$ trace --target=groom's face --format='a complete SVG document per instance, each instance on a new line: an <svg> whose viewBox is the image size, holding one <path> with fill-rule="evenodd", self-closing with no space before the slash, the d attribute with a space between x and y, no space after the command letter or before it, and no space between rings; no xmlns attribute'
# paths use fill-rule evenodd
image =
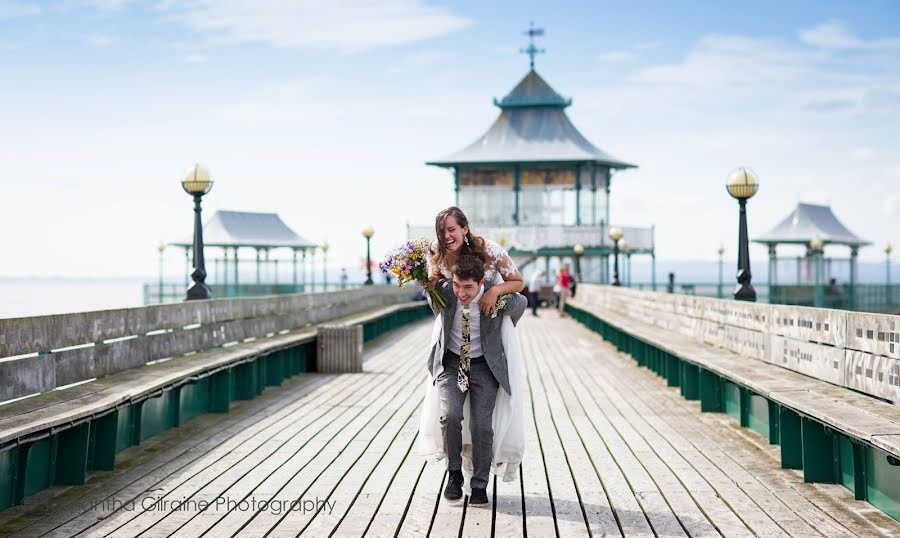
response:
<svg viewBox="0 0 900 538"><path fill-rule="evenodd" d="M453 284L453 289L459 303L464 306L468 306L470 303L478 294L483 281L477 281L470 279L460 279L458 276L454 275L452 280Z"/></svg>

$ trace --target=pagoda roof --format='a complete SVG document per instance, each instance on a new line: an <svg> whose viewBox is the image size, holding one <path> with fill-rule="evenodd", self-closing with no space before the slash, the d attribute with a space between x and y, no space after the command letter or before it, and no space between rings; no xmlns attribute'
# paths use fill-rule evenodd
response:
<svg viewBox="0 0 900 538"><path fill-rule="evenodd" d="M526 76L500 101L494 100L495 105L502 108L545 106L565 108L571 104L571 99L566 99L559 94L534 70L530 70Z"/></svg>
<svg viewBox="0 0 900 538"><path fill-rule="evenodd" d="M757 243L770 244L808 244L813 238L818 238L825 244L833 244L857 247L871 244L871 242L861 238L846 228L836 217L829 206L798 203L797 207L785 218L769 232L752 240Z"/></svg>
<svg viewBox="0 0 900 538"><path fill-rule="evenodd" d="M277 213L261 213L218 210L213 216L203 227L203 246L224 247L288 248L315 248L316 244L300 236L285 224ZM185 247L192 246L193 240L170 243L173 245Z"/></svg>
<svg viewBox="0 0 900 538"><path fill-rule="evenodd" d="M589 162L616 169L633 168L637 165L619 160L596 147L583 136L567 117L564 110L572 101L565 99L552 89L536 71L531 70L506 97L494 103L501 108L501 113L487 132L467 147L442 159L426 163L437 166L450 167L462 165L529 163Z"/></svg>

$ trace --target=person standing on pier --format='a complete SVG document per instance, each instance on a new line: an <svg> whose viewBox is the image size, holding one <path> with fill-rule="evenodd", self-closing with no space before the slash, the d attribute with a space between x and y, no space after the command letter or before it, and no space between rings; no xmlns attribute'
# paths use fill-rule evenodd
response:
<svg viewBox="0 0 900 538"><path fill-rule="evenodd" d="M435 227L438 240L433 241L429 289L436 289L448 300L445 309L437 314L431 339L425 401L420 419L419 452L439 460L446 457L450 477L443 496L452 503L461 500L464 481L462 470L471 476L465 489L471 491L469 505L487 505L486 486L491 472L505 481L516 480L524 452L523 367L515 325L527 305L527 300L518 293L525 287L522 278L506 251L494 241L471 234L466 216L459 208L451 207L437 214ZM469 371L459 376L462 348L462 306L476 304L479 308L469 316ZM480 275L473 265L481 269L481 285L471 297L461 284ZM486 378L485 388L495 387L478 398L482 378ZM478 365L479 348L484 357L484 365ZM460 423L467 420L470 428L462 428ZM473 326L479 341L475 347Z"/></svg>

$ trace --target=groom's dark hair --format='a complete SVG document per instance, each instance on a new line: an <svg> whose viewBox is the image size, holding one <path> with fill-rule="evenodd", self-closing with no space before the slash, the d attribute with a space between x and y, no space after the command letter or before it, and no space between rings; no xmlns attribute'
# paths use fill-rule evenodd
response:
<svg viewBox="0 0 900 538"><path fill-rule="evenodd" d="M473 280L479 283L484 277L484 264L481 259L476 256L470 255L464 255L459 257L452 271L460 280Z"/></svg>

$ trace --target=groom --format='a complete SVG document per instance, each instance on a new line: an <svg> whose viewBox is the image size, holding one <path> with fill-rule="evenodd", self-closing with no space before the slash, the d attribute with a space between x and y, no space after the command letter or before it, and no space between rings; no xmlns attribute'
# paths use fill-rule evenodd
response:
<svg viewBox="0 0 900 538"><path fill-rule="evenodd" d="M436 288L444 297L447 306L442 310L444 353L442 357L435 357L439 345L435 345L429 358L428 367L439 389L441 408L440 422L449 475L449 480L444 492L445 499L454 503L462 499L463 477L461 467L463 403L468 395L470 399L470 429L472 440L472 456L474 471L471 481L472 494L469 500L470 507L488 505L486 490L491 466L493 439L492 418L497 392L500 387L510 394L506 357L501 340L502 316L507 315L516 323L527 307L527 300L518 293L509 295L504 306L498 308L495 316L481 314L477 304L484 292L493 285L484 281L484 263L476 256L461 256L453 270L453 278L439 281Z"/></svg>

